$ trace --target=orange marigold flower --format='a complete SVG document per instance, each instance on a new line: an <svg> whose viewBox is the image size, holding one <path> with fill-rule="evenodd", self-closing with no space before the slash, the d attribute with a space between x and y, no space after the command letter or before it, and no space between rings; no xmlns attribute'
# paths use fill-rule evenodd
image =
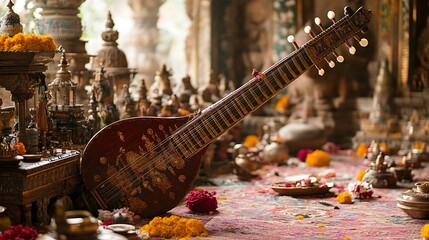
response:
<svg viewBox="0 0 429 240"><path fill-rule="evenodd" d="M421 150L425 150L424 148L426 147L426 143L425 143L422 141L418 141L414 143L413 148L416 149Z"/></svg>
<svg viewBox="0 0 429 240"><path fill-rule="evenodd" d="M362 143L360 144L359 145L356 151L356 156L361 157L365 157L368 153L368 146L366 144Z"/></svg>
<svg viewBox="0 0 429 240"><path fill-rule="evenodd" d="M346 237L343 238L343 240L352 240L350 238L346 236Z"/></svg>
<svg viewBox="0 0 429 240"><path fill-rule="evenodd" d="M139 231L144 231L148 233L150 237L173 238L184 238L197 237L199 236L204 237L209 236L205 228L204 224L201 220L193 219L188 219L173 215L169 217L156 217L152 219L149 223L141 227Z"/></svg>
<svg viewBox="0 0 429 240"><path fill-rule="evenodd" d="M24 144L21 142L17 142L15 146L18 155L22 155L26 153L26 149Z"/></svg>
<svg viewBox="0 0 429 240"><path fill-rule="evenodd" d="M48 35L26 34L22 33L18 33L12 37L7 36L5 33L0 36L0 50L7 51L44 51L51 52L56 50L57 46L52 37Z"/></svg>
<svg viewBox="0 0 429 240"><path fill-rule="evenodd" d="M180 113L182 116L187 116L191 114L188 110L184 109L182 109L181 108Z"/></svg>
<svg viewBox="0 0 429 240"><path fill-rule="evenodd" d="M283 95L277 102L275 106L275 110L278 112L282 112L286 110L288 106L288 99L287 95Z"/></svg>
<svg viewBox="0 0 429 240"><path fill-rule="evenodd" d="M244 143L243 144L248 147L251 148L251 147L255 147L259 142L259 138L255 135L249 135L244 139Z"/></svg>
<svg viewBox="0 0 429 240"><path fill-rule="evenodd" d="M312 166L321 167L325 166L329 166L330 162L332 159L330 155L324 151L322 150L316 150L308 154L307 155L305 161L307 165Z"/></svg>
<svg viewBox="0 0 429 240"><path fill-rule="evenodd" d="M366 170L364 169L360 169L360 170L356 178L358 181L363 181L363 178L366 173Z"/></svg>
<svg viewBox="0 0 429 240"><path fill-rule="evenodd" d="M429 224L425 224L422 228L420 232L421 236L426 239L429 239Z"/></svg>
<svg viewBox="0 0 429 240"><path fill-rule="evenodd" d="M337 195L337 199L338 203L343 204L351 204L352 202L352 195L348 192L345 192L341 193Z"/></svg>
<svg viewBox="0 0 429 240"><path fill-rule="evenodd" d="M389 154L390 152L389 146L385 143L380 143L379 146L382 152L386 153L384 154Z"/></svg>

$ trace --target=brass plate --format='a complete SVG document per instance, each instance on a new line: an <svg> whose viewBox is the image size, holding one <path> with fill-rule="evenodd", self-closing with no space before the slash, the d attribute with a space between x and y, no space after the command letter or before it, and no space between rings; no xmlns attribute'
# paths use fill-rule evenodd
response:
<svg viewBox="0 0 429 240"><path fill-rule="evenodd" d="M332 186L332 184L328 184L325 186L321 187L317 186L313 187L287 187L275 186L271 186L272 189L280 195L289 196L303 196L308 195L323 194L328 193Z"/></svg>

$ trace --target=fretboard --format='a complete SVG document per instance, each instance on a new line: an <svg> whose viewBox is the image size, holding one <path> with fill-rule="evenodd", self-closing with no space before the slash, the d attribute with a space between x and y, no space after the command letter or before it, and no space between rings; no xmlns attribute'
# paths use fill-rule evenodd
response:
<svg viewBox="0 0 429 240"><path fill-rule="evenodd" d="M307 70L320 60L342 44L348 39L352 37L369 22L370 15L368 11L361 8L354 15L344 17L333 25L287 56L262 73L261 77L255 77L242 86L211 106L205 109L171 136L171 141L179 155L185 159L190 157L205 147L231 128L248 115L263 105Z"/></svg>

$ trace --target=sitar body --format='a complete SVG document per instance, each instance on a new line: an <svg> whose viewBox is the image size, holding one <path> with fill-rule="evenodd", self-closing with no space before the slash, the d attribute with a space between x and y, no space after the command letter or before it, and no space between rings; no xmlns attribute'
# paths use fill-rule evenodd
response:
<svg viewBox="0 0 429 240"><path fill-rule="evenodd" d="M90 140L83 153L81 161L81 169L85 187L96 201L99 209L112 209L126 207L143 217L150 217L162 214L176 206L190 189L198 174L206 148L201 149L198 153L188 159L181 158L176 152L168 137L187 122L191 117L175 117L169 118L147 117L140 117L121 120L103 128Z"/></svg>

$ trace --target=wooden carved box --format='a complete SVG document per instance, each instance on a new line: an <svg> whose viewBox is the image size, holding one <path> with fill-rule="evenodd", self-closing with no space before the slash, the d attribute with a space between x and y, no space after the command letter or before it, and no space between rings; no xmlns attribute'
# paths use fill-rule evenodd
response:
<svg viewBox="0 0 429 240"><path fill-rule="evenodd" d="M19 166L15 167L0 167L0 205L6 206L9 211L6 213L11 217L13 224L23 223L35 226L48 225L50 220L48 212L48 206L53 199L70 195L78 190L82 181L79 168L80 154L78 151L67 151L66 153L55 156L44 158L37 162L21 162Z"/></svg>

